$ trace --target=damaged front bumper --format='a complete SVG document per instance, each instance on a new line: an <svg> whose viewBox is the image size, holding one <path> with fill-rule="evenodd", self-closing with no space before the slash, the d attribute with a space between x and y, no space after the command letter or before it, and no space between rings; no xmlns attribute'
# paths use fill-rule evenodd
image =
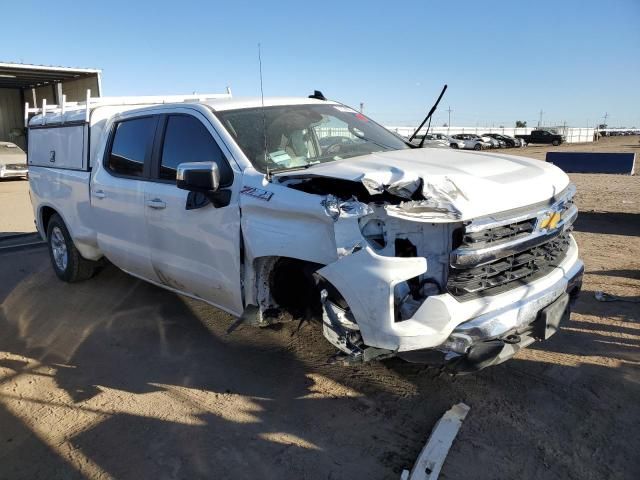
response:
<svg viewBox="0 0 640 480"><path fill-rule="evenodd" d="M485 315L464 323L455 329L445 344L436 349L419 350L401 353L400 357L409 362L429 364L443 367L451 373L460 374L473 373L487 367L499 364L511 358L519 351L537 341L543 341L555 334L561 323L569 318L571 309L581 290L584 269L582 265L567 282L566 288L556 297L557 291L542 297L539 301L533 302L527 307L528 312L547 302L551 298L555 298L533 315L522 315L526 321L522 322L503 316Z"/></svg>
<svg viewBox="0 0 640 480"><path fill-rule="evenodd" d="M427 260L420 257L406 258L380 256L367 246L319 270L318 273L332 284L344 298L356 322L366 346L414 361L420 357L441 358L445 364L457 361L461 372L465 367L464 358L480 368L509 359L517 350L533 342L536 336L527 334L528 329L537 319L540 311L556 301L569 290L575 296L583 268L575 241L571 238L569 247L563 261L547 275L499 294L479 297L461 302L449 293L428 296L411 317L398 322L394 314L394 287L427 271ZM485 343L497 339L502 342L498 352L498 345ZM518 342L515 337L507 338L511 334L520 335ZM480 345L490 353L480 352ZM489 357L493 358L492 363L485 362ZM482 362L474 361L477 356Z"/></svg>

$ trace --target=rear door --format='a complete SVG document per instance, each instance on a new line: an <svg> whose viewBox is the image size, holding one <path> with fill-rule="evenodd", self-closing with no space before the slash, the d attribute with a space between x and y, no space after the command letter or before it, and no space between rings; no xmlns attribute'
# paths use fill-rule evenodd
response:
<svg viewBox="0 0 640 480"><path fill-rule="evenodd" d="M242 314L243 309L240 279L240 217L238 194L241 177L240 172L208 119L195 109L183 108L161 117L159 129L160 135L154 151L153 169L151 173L152 181L147 184L145 192L145 213L153 268L161 283L185 293L202 299L236 315ZM210 204L201 208L186 210L188 191L176 188L176 168L179 163L212 161L217 163L221 176L221 188L231 190L231 199L228 205L217 208Z"/></svg>
<svg viewBox="0 0 640 480"><path fill-rule="evenodd" d="M99 247L109 260L123 270L149 280L157 281L152 265L148 246L149 240L145 219L144 192L150 166L151 155L158 116L145 116L126 119L117 122L113 125L102 164L98 166L91 182L91 200L94 226Z"/></svg>

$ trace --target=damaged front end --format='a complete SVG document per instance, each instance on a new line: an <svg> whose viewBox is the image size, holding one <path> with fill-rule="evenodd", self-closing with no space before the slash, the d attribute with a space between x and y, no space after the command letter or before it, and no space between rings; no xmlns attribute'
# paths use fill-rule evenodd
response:
<svg viewBox="0 0 640 480"><path fill-rule="evenodd" d="M417 348L425 343L420 339L411 340L411 335L398 335L397 330L411 331L413 323L425 321L415 318L429 296L442 294L445 290L449 256L456 230L462 226L461 215L454 203L465 196L449 178L437 185L426 183L418 177L412 179L403 174L397 181L392 175L384 176L364 176L359 183L321 177L286 177L280 180L290 188L321 195L321 202L326 214L333 222L337 260L316 271L324 282L320 282L323 313L323 332L328 341L346 355L349 361L363 361L393 355L402 350ZM438 332L434 331L426 333L432 338Z"/></svg>
<svg viewBox="0 0 640 480"><path fill-rule="evenodd" d="M582 265L570 231L577 214L572 198L576 190L572 185L545 203L473 219L467 217L471 201L453 179L442 175L434 183L393 169L362 175L359 181L308 174L279 174L273 184L293 193L299 203L285 202L270 206L269 215L251 215L245 206L245 231L259 225L260 231L279 236L274 244L280 258L256 256L257 247L248 243L246 249L258 259L254 271L258 287L255 301L261 325L268 323L269 312L280 311L290 303L301 308L309 304L321 319L324 337L337 348L345 362L359 362L396 356L407 360L447 367L454 372L469 372L502 362L533 341L546 338L568 314L571 299L579 293ZM293 266L289 270L276 267L282 263ZM275 222L274 211L283 211Z"/></svg>

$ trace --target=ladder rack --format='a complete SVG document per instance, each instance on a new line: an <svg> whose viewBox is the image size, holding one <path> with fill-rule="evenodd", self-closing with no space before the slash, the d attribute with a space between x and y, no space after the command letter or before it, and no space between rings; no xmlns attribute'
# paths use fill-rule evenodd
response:
<svg viewBox="0 0 640 480"><path fill-rule="evenodd" d="M210 100L232 98L231 89L227 86L226 93L218 94L204 94L178 95L154 96L132 96L110 97L91 97L91 90L87 90L86 95L86 100L83 102L66 102L66 95L62 95L62 97L60 105L53 104L47 105L47 100L42 98L42 103L40 108L36 106L30 107L29 102L25 102L24 115L25 128L28 127L28 123L30 114L38 115L42 114L42 125L46 125L46 114L59 114L63 115L69 111L85 110L85 121L89 122L92 108L103 106L138 105L148 105L169 103L198 102L202 102Z"/></svg>

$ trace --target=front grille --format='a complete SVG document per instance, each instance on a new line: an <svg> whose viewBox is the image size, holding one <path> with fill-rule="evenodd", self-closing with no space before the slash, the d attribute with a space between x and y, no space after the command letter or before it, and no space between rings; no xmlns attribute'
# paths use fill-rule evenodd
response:
<svg viewBox="0 0 640 480"><path fill-rule="evenodd" d="M531 218L519 222L485 229L475 232L466 232L463 238L463 244L475 247L483 243L492 244L501 241L513 240L513 239L530 234L534 231L537 218Z"/></svg>
<svg viewBox="0 0 640 480"><path fill-rule="evenodd" d="M561 235L543 244L513 255L501 258L481 266L470 268L450 268L447 288L450 293L461 300L473 297L491 295L503 292L524 284L548 274L551 270L559 265L565 257L570 243L570 233L566 232Z"/></svg>

